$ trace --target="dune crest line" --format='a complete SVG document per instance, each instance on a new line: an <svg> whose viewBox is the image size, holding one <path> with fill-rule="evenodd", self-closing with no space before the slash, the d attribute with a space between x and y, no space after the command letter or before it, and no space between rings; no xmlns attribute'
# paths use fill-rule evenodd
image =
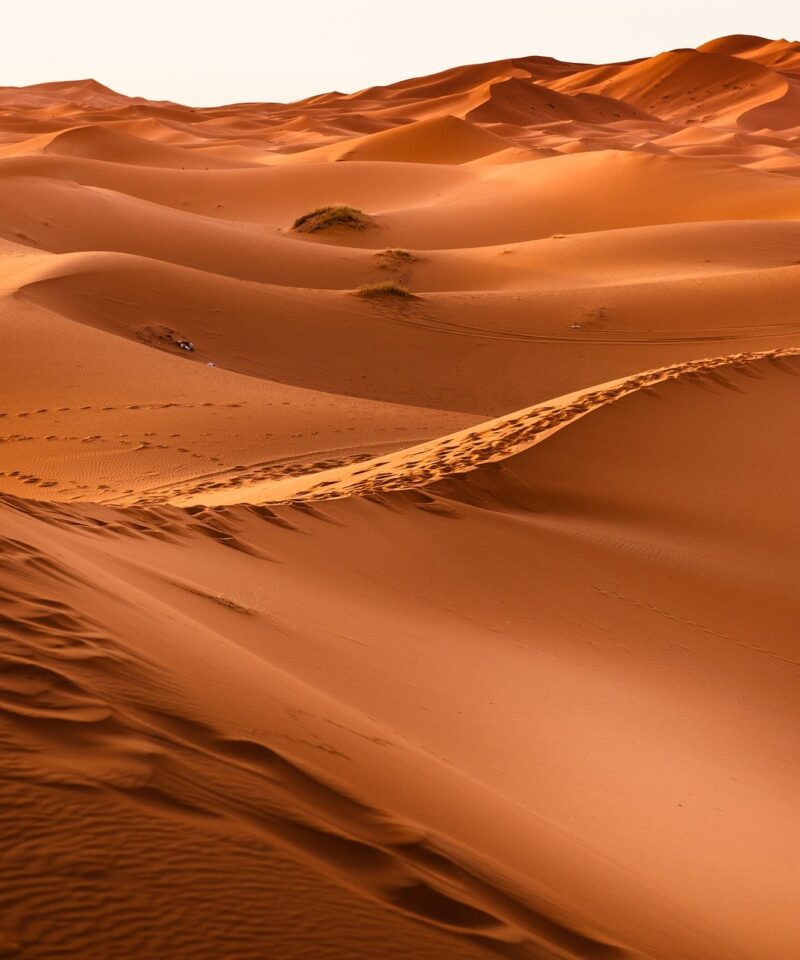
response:
<svg viewBox="0 0 800 960"><path fill-rule="evenodd" d="M249 488L237 486L234 493L225 489L173 498L177 505L215 505L241 503L284 503L318 501L404 490L429 484L455 474L462 474L490 463L495 463L528 449L587 414L628 395L680 377L710 374L728 366L739 366L761 360L773 360L800 355L800 348L779 348L774 350L740 353L676 364L647 371L538 404L417 446L358 463L284 480L264 482ZM142 502L153 502L153 498L143 498Z"/></svg>

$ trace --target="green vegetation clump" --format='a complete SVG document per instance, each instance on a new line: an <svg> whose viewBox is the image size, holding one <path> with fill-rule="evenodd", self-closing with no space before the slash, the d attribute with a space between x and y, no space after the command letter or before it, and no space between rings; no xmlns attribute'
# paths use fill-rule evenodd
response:
<svg viewBox="0 0 800 960"><path fill-rule="evenodd" d="M330 205L328 206L320 207L296 219L292 228L298 232L313 233L337 227L345 227L353 229L363 230L373 221L360 210L346 205Z"/></svg>
<svg viewBox="0 0 800 960"><path fill-rule="evenodd" d="M413 299L413 294L405 287L392 281L383 281L378 283L364 285L360 287L355 291L355 295L364 298L391 297Z"/></svg>

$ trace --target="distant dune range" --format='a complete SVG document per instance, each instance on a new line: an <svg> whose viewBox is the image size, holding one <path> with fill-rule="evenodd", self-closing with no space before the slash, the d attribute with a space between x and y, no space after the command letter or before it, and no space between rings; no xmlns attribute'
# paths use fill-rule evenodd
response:
<svg viewBox="0 0 800 960"><path fill-rule="evenodd" d="M796 960L800 953L797 817L800 662L797 546L800 529L800 44L738 36L619 65L568 64L537 56L464 67L353 94L327 93L293 104L252 103L200 109L121 95L92 80L0 89L0 589L3 896L0 957L40 960L306 960ZM328 227L298 231L295 220L327 206Z"/></svg>

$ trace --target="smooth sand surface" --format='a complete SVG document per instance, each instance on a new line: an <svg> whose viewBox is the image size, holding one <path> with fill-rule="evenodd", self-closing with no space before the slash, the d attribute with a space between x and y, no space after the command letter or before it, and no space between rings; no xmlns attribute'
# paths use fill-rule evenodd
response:
<svg viewBox="0 0 800 960"><path fill-rule="evenodd" d="M242 104L204 109L126 97L91 79L0 90L0 741L3 750L0 957L40 960L307 960L797 960L798 821L800 445L800 45L754 37L731 37L625 64L566 64L540 56L475 65L349 94L328 93L294 104ZM306 233L292 224L316 208L338 204L361 210L361 221ZM359 288L388 281L406 295L357 296Z"/></svg>

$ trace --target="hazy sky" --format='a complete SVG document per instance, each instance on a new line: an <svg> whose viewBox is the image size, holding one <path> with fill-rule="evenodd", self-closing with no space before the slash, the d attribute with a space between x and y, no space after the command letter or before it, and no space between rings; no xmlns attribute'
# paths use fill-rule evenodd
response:
<svg viewBox="0 0 800 960"><path fill-rule="evenodd" d="M21 0L0 5L0 86L91 77L127 94L204 106L244 100L287 101L334 89L346 92L468 63L536 53L579 62L600 62L635 58L733 33L745 33L780 38L800 32L797 0L588 0L286 0Z"/></svg>

